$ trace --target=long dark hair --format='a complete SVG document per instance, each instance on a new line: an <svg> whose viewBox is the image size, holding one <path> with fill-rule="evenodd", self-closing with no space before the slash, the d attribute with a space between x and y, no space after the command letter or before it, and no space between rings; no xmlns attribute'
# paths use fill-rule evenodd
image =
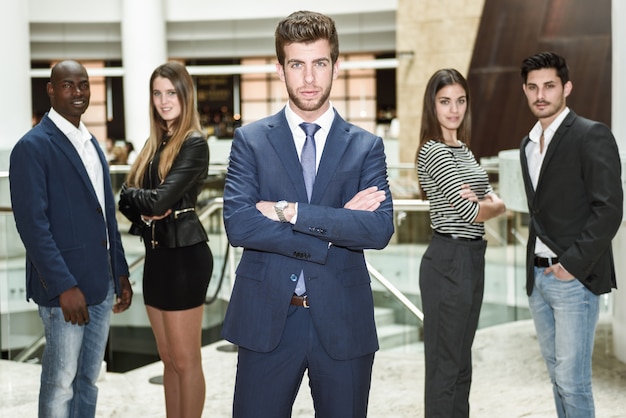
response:
<svg viewBox="0 0 626 418"><path fill-rule="evenodd" d="M420 134L420 139L415 158L416 164L421 147L429 140L435 140L440 142L444 142L442 129L437 117L436 110L436 94L443 88L450 85L459 84L465 91L467 105L467 109L464 117L457 131L457 138L464 143L469 146L471 138L471 112L469 87L466 79L455 69L450 68L439 70L433 74L428 82L424 95Z"/></svg>
<svg viewBox="0 0 626 418"><path fill-rule="evenodd" d="M415 156L415 163L417 167L420 150L424 144L430 140L445 142L443 136L443 132L436 113L436 94L443 88L450 85L459 84L465 91L466 101L467 105L466 112L462 121L457 130L457 139L469 146L471 138L471 117L470 96L469 87L466 79L456 69L448 68L439 70L433 74L428 82L424 95L419 144ZM419 186L422 198L426 198L426 194L420 183Z"/></svg>

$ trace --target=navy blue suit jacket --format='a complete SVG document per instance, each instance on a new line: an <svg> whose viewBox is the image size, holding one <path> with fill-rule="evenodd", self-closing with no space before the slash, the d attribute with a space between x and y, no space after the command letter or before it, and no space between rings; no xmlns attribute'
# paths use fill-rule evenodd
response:
<svg viewBox="0 0 626 418"><path fill-rule="evenodd" d="M233 343L258 352L269 352L277 346L282 336L296 283L295 278L304 270L310 306L310 313L320 339L329 355L340 361L375 352L378 348L373 312L373 299L363 249L384 249L393 234L393 206L388 184L384 149L382 139L345 121L336 114L321 157L310 204L307 197L302 171L290 129L283 110L277 114L237 129L233 140L224 193L224 218L226 231L232 245L244 248L222 332L223 337ZM266 217L254 207L259 200L299 202L297 224L275 222ZM355 211L342 208L356 193L373 185L386 192L386 199L376 211Z"/></svg>
<svg viewBox="0 0 626 418"><path fill-rule="evenodd" d="M107 295L110 278L114 277L116 293L120 294L119 277L129 275L116 220L116 208L111 186L107 162L96 140L91 137L102 163L105 194L105 208L101 207L82 161L68 138L63 134L46 114L39 124L22 137L11 152L9 174L12 206L17 228L26 249L26 272L27 298L43 306L59 306L59 295L71 287L78 286L84 294L88 305L100 304ZM110 247L107 251L107 232ZM104 210L106 214L106 224L102 214Z"/></svg>
<svg viewBox="0 0 626 418"><path fill-rule="evenodd" d="M611 243L622 221L623 197L621 178L621 164L616 141L606 125L581 117L570 111L557 130L548 146L535 190L531 181L525 149L529 141L528 135L522 140L520 160L531 220L530 224L527 251L527 294L531 295L534 284L534 267L535 243L537 235L557 255L564 268L595 294L607 293L617 286Z"/></svg>

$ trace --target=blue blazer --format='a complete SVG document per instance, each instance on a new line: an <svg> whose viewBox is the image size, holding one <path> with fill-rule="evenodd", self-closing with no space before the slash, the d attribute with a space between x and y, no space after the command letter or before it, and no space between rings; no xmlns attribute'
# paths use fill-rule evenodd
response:
<svg viewBox="0 0 626 418"><path fill-rule="evenodd" d="M268 352L274 349L281 339L297 277L304 270L311 316L321 341L330 356L336 359L344 360L375 352L378 345L373 313L373 299L363 249L384 249L394 232L392 198L389 190L384 149L382 139L345 121L337 114L327 138L309 205L301 167L290 129L283 110L279 113L236 130L232 146L224 193L224 219L227 235L232 245L244 248L222 331L223 337L237 345L259 352ZM263 215L254 207L259 200L299 202L297 224L274 222ZM373 185L386 192L386 199L375 212L349 210L342 208L356 193Z"/></svg>
<svg viewBox="0 0 626 418"><path fill-rule="evenodd" d="M27 298L43 306L59 306L59 294L77 285L84 294L88 305L100 304L107 295L109 283L113 274L116 292L120 294L119 277L129 275L116 219L116 208L111 186L108 165L103 153L93 136L92 138L102 164L105 194L105 208L101 207L82 161L71 143L46 114L38 125L33 128L20 139L11 152L9 176L12 206L17 228L26 249L26 272ZM106 216L106 224L102 214L104 209ZM110 247L107 251L107 233Z"/></svg>
<svg viewBox="0 0 626 418"><path fill-rule="evenodd" d="M607 293L617 286L611 242L622 222L623 198L620 157L616 142L609 128L605 125L579 116L570 110L554 135L547 149L535 190L531 181L525 149L530 140L526 135L521 144L520 160L531 220L529 226L527 253L527 294L531 295L534 284L534 267L535 245L537 235L556 254L565 268L595 294Z"/></svg>

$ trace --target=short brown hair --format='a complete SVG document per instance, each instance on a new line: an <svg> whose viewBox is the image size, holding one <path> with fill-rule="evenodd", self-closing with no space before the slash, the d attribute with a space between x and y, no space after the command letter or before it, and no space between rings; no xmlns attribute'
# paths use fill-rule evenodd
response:
<svg viewBox="0 0 626 418"><path fill-rule="evenodd" d="M284 66L285 54L284 49L286 45L294 43L311 43L321 39L327 39L331 47L331 61L334 65L339 55L339 45L337 32L335 26L334 20L327 16L319 13L308 11L299 11L291 14L286 18L279 22L275 32L275 39L276 55L279 63Z"/></svg>

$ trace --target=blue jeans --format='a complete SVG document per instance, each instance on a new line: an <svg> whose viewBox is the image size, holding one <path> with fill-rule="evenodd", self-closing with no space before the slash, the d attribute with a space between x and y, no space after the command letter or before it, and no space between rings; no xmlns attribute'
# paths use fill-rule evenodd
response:
<svg viewBox="0 0 626 418"><path fill-rule="evenodd" d="M596 327L599 314L599 296L592 293L578 280L564 281L558 279L552 274L544 275L544 268L534 267L535 282L532 294L529 298L529 306L534 321L541 352L545 361L552 384L558 418L588 418L596 416L592 391L592 357Z"/></svg>
<svg viewBox="0 0 626 418"><path fill-rule="evenodd" d="M86 418L95 416L98 390L96 384L103 360L107 341L113 302L113 280L106 298L101 304L88 307L90 319L88 324L80 326L66 322L60 307L39 307L39 313L43 322L46 340L42 361L41 384L39 396L39 418Z"/></svg>

